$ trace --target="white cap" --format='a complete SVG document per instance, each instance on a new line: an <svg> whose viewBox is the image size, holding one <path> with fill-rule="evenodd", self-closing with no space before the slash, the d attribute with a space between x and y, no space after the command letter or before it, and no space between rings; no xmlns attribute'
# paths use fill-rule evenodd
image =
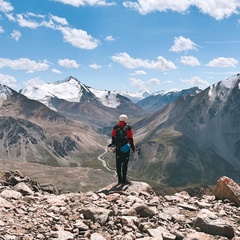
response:
<svg viewBox="0 0 240 240"><path fill-rule="evenodd" d="M123 121L126 122L128 118L125 114L121 114L119 117L119 121Z"/></svg>

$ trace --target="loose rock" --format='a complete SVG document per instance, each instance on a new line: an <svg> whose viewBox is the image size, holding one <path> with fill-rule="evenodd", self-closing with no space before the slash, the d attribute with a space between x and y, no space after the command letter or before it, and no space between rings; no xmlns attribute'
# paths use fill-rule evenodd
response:
<svg viewBox="0 0 240 240"><path fill-rule="evenodd" d="M57 191L49 191L49 189L41 188L37 183L17 172L8 172L0 182L0 240L31 240L35 239L84 240L192 240L226 240L230 239L235 240L240 240L240 207L228 199L220 199L213 195L205 195L201 197L191 196L185 191L180 192L170 196L157 196L148 184L140 182L132 182L132 184L127 186L117 186L114 184L108 186L96 192L56 194Z"/></svg>

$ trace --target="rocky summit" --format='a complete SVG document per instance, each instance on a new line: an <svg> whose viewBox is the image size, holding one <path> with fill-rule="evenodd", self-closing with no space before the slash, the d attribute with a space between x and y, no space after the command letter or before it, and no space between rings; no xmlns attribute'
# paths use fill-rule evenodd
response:
<svg viewBox="0 0 240 240"><path fill-rule="evenodd" d="M21 240L52 239L67 240L71 239L82 240L133 240L137 239L146 240L201 240L210 240L214 239L225 240L229 239L236 240L240 240L240 207L228 199L218 199L215 195L191 196L185 191L178 192L173 195L158 196L149 185L143 182L132 182L131 185L116 185L115 183L97 191L59 194L57 189L52 185L46 185L42 186L38 183L23 175L18 171L13 171L3 172L0 172L0 239L5 240Z"/></svg>

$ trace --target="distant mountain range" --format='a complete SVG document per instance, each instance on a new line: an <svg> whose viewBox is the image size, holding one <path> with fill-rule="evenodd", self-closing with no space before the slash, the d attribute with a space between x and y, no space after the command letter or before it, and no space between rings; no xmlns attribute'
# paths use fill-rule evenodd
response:
<svg viewBox="0 0 240 240"><path fill-rule="evenodd" d="M126 97L132 101L132 102L137 103L142 100L148 97L159 95L163 95L166 94L166 91L151 92L147 90L143 90L145 91L132 92L128 91L120 91L117 93L121 94L121 95Z"/></svg>
<svg viewBox="0 0 240 240"><path fill-rule="evenodd" d="M189 95L181 97L132 126L134 127L138 142L142 148L142 154L138 162L133 163L132 170L136 177L145 176L146 179L167 184L167 185L176 186L190 184L207 184L214 183L220 176L225 175L233 178L236 182L240 182L240 88L240 74L219 82L213 85L193 96Z"/></svg>
<svg viewBox="0 0 240 240"><path fill-rule="evenodd" d="M73 117L103 125L108 125L116 120L118 116L122 113L128 114L130 118L140 118L151 112L158 110L167 104L174 101L180 96L193 95L198 93L202 90L196 87L180 91L153 93L145 91L135 93L127 92L121 92L105 90L97 90L82 83L74 77L70 76L64 80L53 83L43 83L36 85L29 86L21 90L20 93L31 99L41 102L51 109L60 113Z"/></svg>
<svg viewBox="0 0 240 240"><path fill-rule="evenodd" d="M182 91L174 91L165 93L155 94L150 95L137 102L137 105L148 112L154 112L162 108L166 105L174 101L180 97L183 96L191 95L195 95L200 92L203 91L197 87L193 87L193 88L181 90Z"/></svg>
<svg viewBox="0 0 240 240"><path fill-rule="evenodd" d="M141 146L141 153L136 161L131 163L129 167L129 173L138 179L143 179L172 186L185 186L189 184L213 184L221 175L226 175L240 183L240 109L239 105L240 99L240 74L219 82L202 91L197 88L188 89L177 92L150 95L135 103L128 98L116 92L104 90L97 90L85 85L73 77L51 84L36 85L22 89L19 93L5 86L0 85L0 150L0 159L35 162L53 166L94 166L98 155L103 152L110 137L112 125L117 123L118 116L123 113L127 114L134 130L135 142ZM115 158L111 154L109 158Z"/></svg>

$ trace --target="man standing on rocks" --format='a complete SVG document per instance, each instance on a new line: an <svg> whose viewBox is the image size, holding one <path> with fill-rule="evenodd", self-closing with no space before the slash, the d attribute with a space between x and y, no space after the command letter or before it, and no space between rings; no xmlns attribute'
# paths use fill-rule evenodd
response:
<svg viewBox="0 0 240 240"><path fill-rule="evenodd" d="M133 131L132 127L127 124L127 121L128 117L124 114L123 114L119 116L119 120L118 124L113 127L112 132L112 143L108 145L109 147L116 146L116 167L118 180L118 184L130 184L130 183L127 179L127 173L129 158L131 148L134 152L135 150L135 146L133 136Z"/></svg>

